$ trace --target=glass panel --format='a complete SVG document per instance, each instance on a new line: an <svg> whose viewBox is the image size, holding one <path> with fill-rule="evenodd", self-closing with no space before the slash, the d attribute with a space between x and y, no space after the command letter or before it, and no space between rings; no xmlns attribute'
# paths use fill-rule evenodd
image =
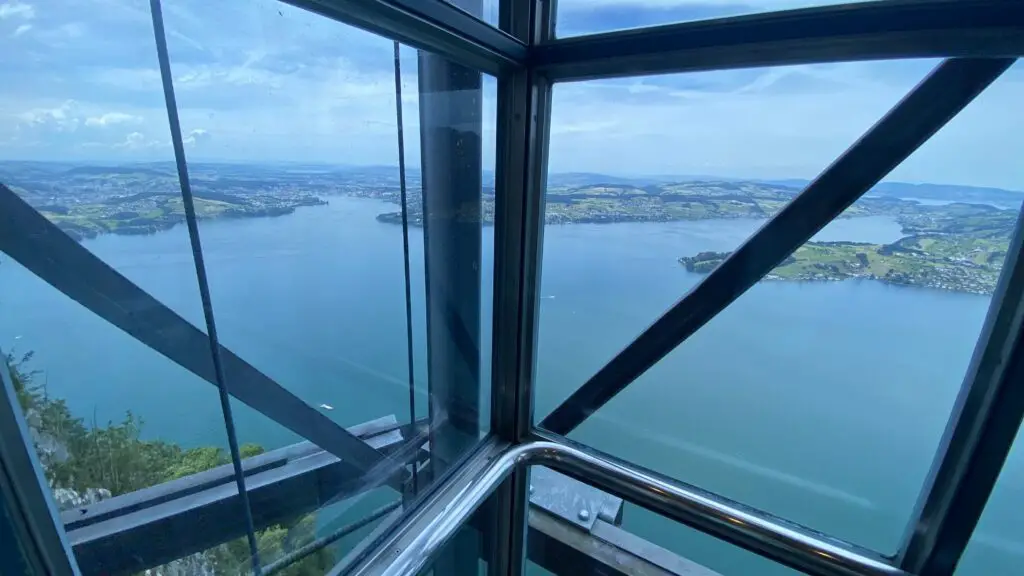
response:
<svg viewBox="0 0 1024 576"><path fill-rule="evenodd" d="M983 513L955 572L956 576L985 576L995 574L1012 574L1018 572L1020 564L1024 557L1024 524L1019 515L1020 503L1024 501L1024 455L1020 451L1017 442L1020 438L1019 432L1017 437Z"/></svg>
<svg viewBox="0 0 1024 576"><path fill-rule="evenodd" d="M1020 206L1019 169L1006 150L1019 144L1019 121L1002 119L1021 94L1021 72L1015 68L872 192L775 271L590 418L570 436L608 452L843 539L887 553L894 552L907 524L973 350ZM722 206L702 184L682 183L700 202L717 220L619 224L602 227L549 227L546 231L544 291L542 326L539 363L538 414L545 414L715 266L729 246L734 247L758 222L737 233L736 220L721 220ZM799 162L834 143L830 157L856 137L837 134L859 115L863 102L841 103L857 90L813 92L813 98L794 100L792 83L786 101L807 105L776 109L770 96L749 114L715 115L721 99L700 98L701 90L688 91L700 114L666 113L669 108L618 110L607 104L590 118L628 119L625 138L612 125L588 149L614 145L606 165L635 165L633 172L684 174L701 168L734 186L738 202L747 202L767 184L803 185L821 165ZM855 65L878 102L884 93L893 101L920 75L922 62ZM552 166L581 152L558 143L560 109L556 103ZM750 145L765 127L774 127L780 137L759 150ZM669 177L651 178L645 190L663 190ZM557 174L551 174L549 198L558 193ZM844 110L815 118L815 110ZM679 131L654 128L658 126L686 126Z"/></svg>
<svg viewBox="0 0 1024 576"><path fill-rule="evenodd" d="M849 3L842 0L646 0L557 0L557 35L563 37L650 26L782 10Z"/></svg>
<svg viewBox="0 0 1024 576"><path fill-rule="evenodd" d="M215 386L180 365L209 365L209 352L189 240L184 228L180 189L175 171L148 10L143 2L117 6L89 0L69 5L6 3L0 6L0 33L5 39L0 61L0 81L6 88L0 106L0 181L36 211L20 225L41 217L20 239L5 238L0 261L0 352L12 377L57 507L65 512L64 520L79 519L98 503L217 465L228 448ZM173 358L161 355L85 307L99 307L129 323L137 337L164 339L173 332L184 345ZM144 290L155 300L115 291L120 275ZM2 188L6 212L21 204ZM50 284L54 281L81 300L77 302ZM139 551L126 543L122 551L126 557ZM91 565L88 571L104 571L104 566ZM47 227L47 220L68 235Z"/></svg>
<svg viewBox="0 0 1024 576"><path fill-rule="evenodd" d="M499 3L503 0L443 0L471 14L481 20L495 27L499 26Z"/></svg>
<svg viewBox="0 0 1024 576"><path fill-rule="evenodd" d="M811 178L832 161L909 90L931 68L931 62L886 62L751 69L557 84L554 88L548 180L547 184L538 362L537 415L539 420L595 372L701 278L679 266L677 259L694 252L732 250L800 189L792 177ZM881 232L899 233L895 224L880 220Z"/></svg>
<svg viewBox="0 0 1024 576"><path fill-rule="evenodd" d="M460 527L458 531L427 568L420 571L419 576L483 576L487 575L493 549L487 540L494 540L494 528L497 524L493 513L494 505L494 496L481 505L469 520Z"/></svg>
<svg viewBox="0 0 1024 576"><path fill-rule="evenodd" d="M296 513L291 517L257 526L257 545L265 568L320 538L341 538L305 558L285 574L330 566L374 526L363 520L397 504L407 475L378 490L386 473L363 479L283 424L319 420L322 433L339 423L389 457L379 467L400 470L417 450L396 451L415 431L410 422L430 422L433 462L418 475L419 488L465 453L488 429L491 295L493 196L495 80L406 48L401 53L406 169L410 212L409 245L415 392L410 406L403 237L399 207L398 147L393 43L277 2L236 2L209 9L205 3L167 3L164 8L171 64L221 344L254 368L241 377L229 369L228 387L281 386L305 403L259 411L232 399L245 467L272 456L293 465L316 490L265 494L253 504ZM186 319L179 324L158 323L136 300L118 303L135 314L138 330L183 332L187 322L205 327L192 257L175 170L147 2L74 7L60 13L39 7L6 12L0 24L30 22L9 32L18 44L0 55L0 74L13 87L0 101L0 147L0 180L97 256ZM48 428L36 432L37 443L53 473L56 498L68 507L195 474L230 462L216 389L77 304L5 256L0 263L0 348L16 372L29 418L74 437L54 439ZM166 570L233 572L247 570L250 552L243 537L186 558ZM86 306L101 308L109 298L87 268L76 280L100 297ZM193 350L210 350L203 331L194 340L177 340ZM423 196L461 209L423 210ZM428 150L443 152L421 162L421 125ZM267 488L267 475L246 477L250 487ZM428 343L436 360L428 372ZM104 441L118 444L95 455Z"/></svg>
<svg viewBox="0 0 1024 576"><path fill-rule="evenodd" d="M203 5L166 13L167 27L182 33L168 38L193 192L215 211L200 224L221 343L307 404L307 416L349 427L406 425L397 439L378 448L392 456L414 420L431 421L433 466L415 477L419 490L486 433L490 418L480 408L489 404L490 280L492 241L483 237L484 181L493 178L495 81L436 57L403 48L400 53L404 139L409 216L409 253L415 395L410 406L404 259L393 42L280 3L229 2L211 9ZM365 497L359 492L382 484L376 477L322 488L318 495L322 509L308 517L317 530L287 541L293 546L329 533L331 526L346 526L399 499L397 490L383 489ZM304 438L236 400L233 404L240 441L269 450L296 446ZM288 551L271 540L266 549L260 533L261 559L266 565ZM424 226L423 188L442 208ZM458 154L421 155L421 128L434 151L458 148ZM415 450L380 464L400 469ZM340 544L322 552L337 561L347 550ZM445 202L462 206L458 215L442 206ZM436 304L428 308L425 295L429 290ZM231 21L232 35L222 33L226 21ZM434 360L428 371L428 340Z"/></svg>

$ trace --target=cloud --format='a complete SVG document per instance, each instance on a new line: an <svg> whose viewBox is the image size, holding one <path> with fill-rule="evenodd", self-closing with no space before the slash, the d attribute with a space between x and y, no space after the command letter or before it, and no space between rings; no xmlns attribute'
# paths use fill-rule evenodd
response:
<svg viewBox="0 0 1024 576"><path fill-rule="evenodd" d="M202 142L210 141L211 135L204 129L192 129L189 133L183 140L183 143L194 146Z"/></svg>
<svg viewBox="0 0 1024 576"><path fill-rule="evenodd" d="M32 25L28 24L19 25L11 35L13 37L17 37L31 30Z"/></svg>
<svg viewBox="0 0 1024 576"><path fill-rule="evenodd" d="M144 134L137 132L133 132L128 134L123 142L114 144L113 148L131 151L136 151L155 148L164 147L170 144L153 139L147 140Z"/></svg>
<svg viewBox="0 0 1024 576"><path fill-rule="evenodd" d="M115 112L111 112L97 116L86 118L85 125L91 127L105 127L120 124L130 123L137 124L143 121L141 117L123 113Z"/></svg>
<svg viewBox="0 0 1024 576"><path fill-rule="evenodd" d="M73 114L78 104L73 100L68 100L59 106L52 108L35 108L17 115L22 123L32 128L50 129L58 132L73 131L79 126L79 119Z"/></svg>
<svg viewBox="0 0 1024 576"><path fill-rule="evenodd" d="M19 17L25 19L32 19L35 15L34 7L32 5L14 1L16 2L7 2L0 4L0 19L3 19Z"/></svg>
<svg viewBox="0 0 1024 576"><path fill-rule="evenodd" d="M745 177L813 177L920 80L934 63L908 60L747 69L561 83L555 85L550 170L620 174L699 174ZM391 164L397 161L392 41L271 0L179 0L165 3L165 23L183 133L190 159L258 162L284 160L354 164ZM76 158L109 161L171 158L166 113L147 3L136 0L78 0L61 3L61 10L46 10L35 0L1 0L0 38L9 37L0 54L0 95L0 120L3 156L45 160ZM1020 187L1024 165L1010 156L1023 144L1024 116L1009 114L1024 93L1024 64L1019 64L991 88L998 97L982 97L892 176L912 180ZM829 3L825 0L559 0L559 33L598 31ZM403 46L401 54L406 153L410 167L419 164L419 105L417 51ZM496 107L495 80L485 76L483 100L464 103L484 108L484 149L494 149ZM9 39L19 26L33 27L16 42ZM485 152L485 166L493 166L493 152ZM445 95L463 105L463 94Z"/></svg>

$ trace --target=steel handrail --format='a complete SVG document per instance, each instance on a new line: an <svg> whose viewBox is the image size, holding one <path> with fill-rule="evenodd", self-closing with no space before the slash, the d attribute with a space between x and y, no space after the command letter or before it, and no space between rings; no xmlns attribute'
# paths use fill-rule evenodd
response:
<svg viewBox="0 0 1024 576"><path fill-rule="evenodd" d="M533 441L508 448L449 500L425 526L417 527L418 533L410 534L411 522L399 528L378 548L377 561L368 562L355 570L357 574L377 573L392 576L415 574L426 568L478 508L515 469L522 466L543 465L562 472L714 536L791 567L812 574L840 575L905 576L905 572L871 553L810 531L767 514L658 477L647 471L607 459L570 445L547 441ZM380 569L379 558L390 558L385 568Z"/></svg>

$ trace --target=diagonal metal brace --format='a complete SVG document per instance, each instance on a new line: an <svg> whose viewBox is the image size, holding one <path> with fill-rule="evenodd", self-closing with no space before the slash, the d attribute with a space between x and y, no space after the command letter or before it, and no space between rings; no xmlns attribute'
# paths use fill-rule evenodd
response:
<svg viewBox="0 0 1024 576"><path fill-rule="evenodd" d="M216 377L208 338L204 333L112 268L58 228L7 187L0 183L0 249L33 273L92 312L177 364L216 387ZM225 376L231 383L231 395L281 425L364 472L383 462L384 456L222 345L220 350Z"/></svg>
<svg viewBox="0 0 1024 576"><path fill-rule="evenodd" d="M567 434L714 317L846 209L916 150L1013 64L1014 58L980 59L948 59L940 65L785 207L688 293L543 420L542 427L559 434Z"/></svg>

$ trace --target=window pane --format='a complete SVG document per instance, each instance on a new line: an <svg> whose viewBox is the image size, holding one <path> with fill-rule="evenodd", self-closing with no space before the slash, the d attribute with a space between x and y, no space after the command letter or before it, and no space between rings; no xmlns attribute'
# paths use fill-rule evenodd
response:
<svg viewBox="0 0 1024 576"><path fill-rule="evenodd" d="M496 541L494 531L498 521L493 514L494 498L492 497L481 505L469 520L461 526L452 538L432 561L430 565L419 572L419 576L484 576L490 573L488 567L492 559L493 548L490 543Z"/></svg>
<svg viewBox="0 0 1024 576"><path fill-rule="evenodd" d="M706 0L600 0L596 1L580 0L559 0L557 6L557 35L563 37L658 25L800 8L849 3L845 0L726 0L722 1Z"/></svg>
<svg viewBox="0 0 1024 576"><path fill-rule="evenodd" d="M113 9L104 2L84 1L70 5L5 3L0 28L5 47L0 56L0 80L5 87L0 105L0 181L6 218L16 214L20 226L36 223L20 237L5 236L0 261L0 350L12 378L46 477L65 522L90 520L89 512L124 495L217 465L227 452L226 433L215 386L182 366L209 366L210 358L189 239L182 226L183 212L148 11L144 2L126 3ZM171 342L166 334L175 334L178 350L165 356L123 331L130 328L141 340ZM124 544L123 558L140 552L134 543ZM69 525L69 541L78 543L82 532ZM32 208L24 215L9 189ZM132 282L151 296L132 290ZM86 569L106 571L102 563ZM89 307L105 311L106 320ZM175 545L175 534L165 544Z"/></svg>
<svg viewBox="0 0 1024 576"><path fill-rule="evenodd" d="M501 0L443 0L467 12L489 24L496 27L499 25L499 4Z"/></svg>
<svg viewBox="0 0 1024 576"><path fill-rule="evenodd" d="M1017 442L1020 438L1019 432L1017 437L983 513L955 572L956 576L984 576L992 574L1012 574L1017 572L1024 555L1024 525L1018 513L1024 498L1024 455L1020 451Z"/></svg>
<svg viewBox="0 0 1024 576"><path fill-rule="evenodd" d="M1020 119L1005 117L1022 89L1019 69L1014 69L837 221L579 427L572 437L624 458L821 531L885 553L893 553L900 542L974 348L1020 207L1019 167L1006 150L1019 146ZM759 198L769 186L793 186L790 197L868 126L849 122L886 93L892 104L922 73L920 62L853 65L876 99L843 103L858 90L819 90L821 76L787 85L784 109L774 97L779 75L748 84L745 92L710 99L699 86L688 89L689 100L671 107L590 105L591 118L629 119L624 128L610 126L581 153L595 155L606 145L606 167L633 166L629 177L599 191L607 196L645 172L656 175L636 187L649 195L673 189L687 191L687 212L680 214L651 199L641 206L669 222L650 222L643 209L621 209L632 224L548 227L546 233L537 413L546 414L696 283L763 221L740 223L734 212ZM597 163L585 164L579 148L559 143L560 98L556 88L551 166L574 159L574 170L599 171ZM746 99L752 108L722 115L717 108ZM563 193L556 172L549 179L549 220L553 195ZM770 129L778 136L754 147ZM766 206L764 216L773 214L781 204ZM763 93L764 107L753 107L757 95ZM723 201L724 189L732 190L731 204ZM880 104L870 115L880 117L886 106ZM617 203L591 196L586 202ZM828 108L843 114L814 114Z"/></svg>
<svg viewBox="0 0 1024 576"><path fill-rule="evenodd" d="M264 568L322 537L346 531L341 539L300 561L303 566L328 566L350 549L373 524L348 533L347 528L400 501L412 457L423 459L429 452L400 447L415 434L425 441L429 420L432 462L417 475L418 489L488 432L490 342L493 198L495 79L404 47L401 52L410 267L415 393L410 410L403 233L401 222L393 42L273 1L218 3L215 11L203 2L165 2L164 13L172 71L215 314L231 391L285 389L285 405L231 402L254 508L257 544ZM222 467L233 481L217 389L133 338L148 330L204 353L204 367L212 364L181 200L147 1L116 6L77 5L59 13L37 6L0 21L30 23L9 31L16 42L0 56L0 75L13 87L1 99L0 181L108 264L185 319L177 323L156 322L142 300L118 301L118 311L138 323L130 336L69 299L5 255L0 263L0 347L26 388L26 400L48 426L50 408L73 421L75 433L87 438L120 434L129 445L115 454L146 473L112 469L118 485L80 483L93 478L73 470L62 475L80 480L68 501L91 489L106 498ZM338 434L334 422L387 457L379 466L405 473L361 478L317 444ZM243 530L174 568L189 571L213 563L218 574L247 569L250 553ZM107 286L86 270L77 281L105 307ZM63 463L65 446L43 432L40 443ZM421 126L427 151L457 150L448 159L422 158ZM218 524L241 526L240 507L218 517ZM214 529L194 526L165 533L191 537ZM321 435L305 439L294 425L311 422ZM267 493L279 480L303 490ZM205 328L188 341L181 335L189 323ZM123 545L115 554L141 558L145 553ZM437 210L437 202L460 203L461 211ZM424 219L423 196L436 203ZM191 543L159 542L173 551Z"/></svg>

